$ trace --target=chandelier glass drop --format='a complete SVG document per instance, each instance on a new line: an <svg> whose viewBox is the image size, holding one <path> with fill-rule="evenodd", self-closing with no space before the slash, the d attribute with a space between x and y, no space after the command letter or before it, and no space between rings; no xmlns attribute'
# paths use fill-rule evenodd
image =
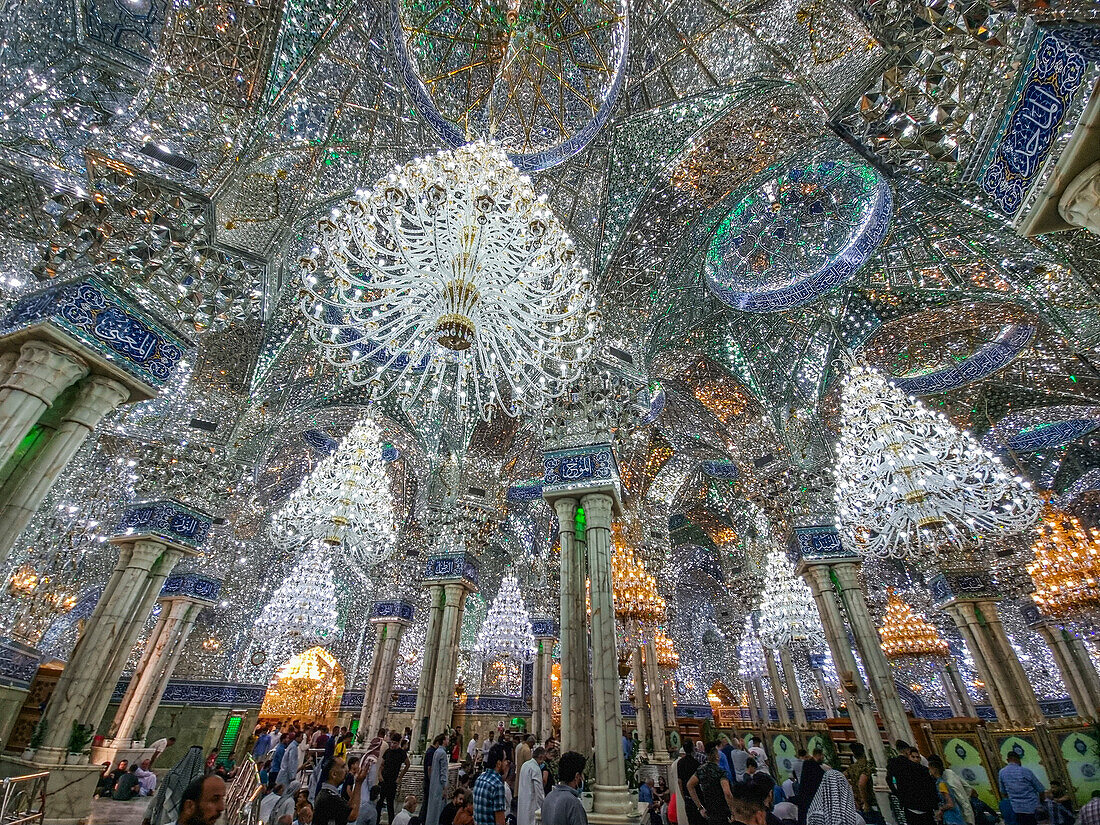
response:
<svg viewBox="0 0 1100 825"><path fill-rule="evenodd" d="M945 659L948 654L948 644L940 635L935 626L914 612L913 608L892 588L888 588L888 599L883 624L879 629L882 648L887 658L892 661L921 658L928 659Z"/></svg>
<svg viewBox="0 0 1100 825"><path fill-rule="evenodd" d="M646 571L645 567L623 540L621 530L617 528L614 532L614 549L611 559L611 570L615 616L623 631L625 645L629 648L643 643L656 632L656 626L665 620L667 604L657 591L656 579Z"/></svg>
<svg viewBox="0 0 1100 825"><path fill-rule="evenodd" d="M655 634L654 639L654 646L659 669L665 671L673 671L679 668L680 660L680 656L672 639L665 634L663 630L658 629Z"/></svg>
<svg viewBox="0 0 1100 825"><path fill-rule="evenodd" d="M751 681L762 678L766 675L766 666L763 648L751 616L746 618L742 636L739 647L739 675L742 680Z"/></svg>
<svg viewBox="0 0 1100 825"><path fill-rule="evenodd" d="M1036 525L1037 537L1033 545L1034 559L1027 568L1036 588L1031 598L1045 616L1062 621L1085 621L1090 624L1100 624L1100 533L1095 528L1086 530L1076 517L1048 505L1045 509L1043 519Z"/></svg>
<svg viewBox="0 0 1100 825"><path fill-rule="evenodd" d="M843 537L863 555L934 563L937 556L957 555L1029 528L1039 515L1039 504L1028 483L1010 474L993 454L981 447L970 435L959 431L943 414L935 413L891 384L876 370L855 364L842 381L840 434L836 466L836 505Z"/></svg>
<svg viewBox="0 0 1100 825"><path fill-rule="evenodd" d="M804 581L795 574L792 564L782 550L772 550L767 557L764 588L761 600L759 637L762 644L769 649L777 649L796 640L802 641L820 634L820 622L812 595Z"/></svg>
<svg viewBox="0 0 1100 825"><path fill-rule="evenodd" d="M280 584L255 622L252 634L254 639L262 645L271 647L288 645L303 649L332 642L338 634L339 629L333 584L334 580L330 548L322 543L306 551L289 576Z"/></svg>
<svg viewBox="0 0 1100 825"><path fill-rule="evenodd" d="M330 363L346 369L350 382L371 385L375 399L396 394L406 408L423 395L436 402L443 387L453 387L458 413L475 412L487 420L496 406L514 415L543 409L578 377L598 321L593 302L593 282L578 261L574 245L555 215L498 145L480 141L414 160L378 181L370 191L358 193L319 225L320 243L311 255L303 259L301 310L309 322L310 334Z"/></svg>
<svg viewBox="0 0 1100 825"><path fill-rule="evenodd" d="M483 665L482 692L518 695L521 687L522 665L532 660L536 650L529 614L525 606L516 577L507 574L502 580L500 588L489 609L477 635L474 652Z"/></svg>
<svg viewBox="0 0 1100 825"><path fill-rule="evenodd" d="M351 557L358 574L375 567L393 553L396 543L393 506L390 484L381 455L382 444L381 429L373 419L367 418L355 424L333 452L321 460L272 518L269 532L275 544L284 550L307 546L317 542L333 547L342 547Z"/></svg>

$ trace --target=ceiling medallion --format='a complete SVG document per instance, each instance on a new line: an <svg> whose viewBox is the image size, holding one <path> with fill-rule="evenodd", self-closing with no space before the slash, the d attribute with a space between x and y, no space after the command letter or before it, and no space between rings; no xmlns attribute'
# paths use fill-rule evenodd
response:
<svg viewBox="0 0 1100 825"><path fill-rule="evenodd" d="M391 0L392 38L398 66L416 109L447 144L457 148L473 138L491 137L505 148L511 161L523 172L551 168L581 151L606 123L614 108L625 77L629 34L629 15L626 0L545 3L455 4L447 0Z"/></svg>
<svg viewBox="0 0 1100 825"><path fill-rule="evenodd" d="M778 312L808 304L852 279L888 235L893 209L893 198L889 185L871 166L859 161L844 159L789 165L744 197L721 222L704 257L703 272L711 292L730 308L750 312Z"/></svg>

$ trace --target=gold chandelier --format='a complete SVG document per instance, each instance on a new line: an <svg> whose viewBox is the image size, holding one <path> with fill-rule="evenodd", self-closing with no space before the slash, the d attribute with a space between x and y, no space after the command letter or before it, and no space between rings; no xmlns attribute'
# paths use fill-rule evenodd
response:
<svg viewBox="0 0 1100 825"><path fill-rule="evenodd" d="M893 588L888 588L888 601L883 625L878 629L882 641L881 646L887 658L893 660L918 657L942 658L948 655L948 645L940 636L935 626L916 614L908 603L895 592Z"/></svg>
<svg viewBox="0 0 1100 825"><path fill-rule="evenodd" d="M1033 545L1034 560L1027 568L1037 588L1031 597L1043 614L1055 619L1077 619L1100 612L1100 533L1095 529L1086 530L1074 516L1048 505L1044 510L1044 516L1036 526L1037 538Z"/></svg>
<svg viewBox="0 0 1100 825"><path fill-rule="evenodd" d="M654 640L657 661L660 669L669 670L676 670L679 666L680 662L680 658L672 639L667 636L662 630L657 630Z"/></svg>
<svg viewBox="0 0 1100 825"><path fill-rule="evenodd" d="M616 529L614 533L615 547L611 560L613 594L616 618L625 626L638 625L651 628L664 620L667 603L657 592L656 579L647 572L632 550L627 548L621 536L621 531Z"/></svg>

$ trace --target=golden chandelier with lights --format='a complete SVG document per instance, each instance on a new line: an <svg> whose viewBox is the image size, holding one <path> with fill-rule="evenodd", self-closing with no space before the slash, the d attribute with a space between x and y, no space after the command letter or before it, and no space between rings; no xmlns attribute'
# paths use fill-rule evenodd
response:
<svg viewBox="0 0 1100 825"><path fill-rule="evenodd" d="M667 605L665 600L657 593L656 579L647 572L632 550L628 548L622 539L620 530L615 530L615 547L611 560L613 594L616 618L626 627L636 626L652 628L664 620Z"/></svg>
<svg viewBox="0 0 1100 825"><path fill-rule="evenodd" d="M658 667L663 670L676 670L679 666L680 662L680 658L672 639L667 636L662 630L657 630L655 635L654 642Z"/></svg>
<svg viewBox="0 0 1100 825"><path fill-rule="evenodd" d="M1027 567L1036 587L1032 598L1043 614L1053 619L1072 620L1100 614L1100 533L1095 529L1086 530L1076 517L1048 505L1044 510L1043 518L1036 526L1037 538L1033 544L1034 560Z"/></svg>
<svg viewBox="0 0 1100 825"><path fill-rule="evenodd" d="M948 645L941 637L935 626L916 614L911 606L892 588L888 588L888 600L883 624L879 629L881 640L881 646L887 658L891 660L920 657L943 658L948 655Z"/></svg>

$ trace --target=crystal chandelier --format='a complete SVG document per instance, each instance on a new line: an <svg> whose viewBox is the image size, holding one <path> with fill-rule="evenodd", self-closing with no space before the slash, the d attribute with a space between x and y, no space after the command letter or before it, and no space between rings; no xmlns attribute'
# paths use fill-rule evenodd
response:
<svg viewBox="0 0 1100 825"><path fill-rule="evenodd" d="M414 160L378 181L370 192L360 192L320 224L320 246L303 261L301 310L309 321L310 333L329 362L346 369L351 382L370 385L377 399L396 393L406 409L426 391L434 404L444 386L452 386L459 413L475 412L487 420L496 406L513 415L543 409L578 377L597 323L589 274L578 265L575 247L555 215L497 145L479 142Z"/></svg>
<svg viewBox="0 0 1100 825"><path fill-rule="evenodd" d="M262 645L276 645L280 643L294 643L298 646L305 647L331 642L339 631L330 548L326 544L319 543L304 554L292 572L283 580L254 623L252 635Z"/></svg>
<svg viewBox="0 0 1100 825"><path fill-rule="evenodd" d="M487 687L492 691L513 695L519 692L522 664L531 661L536 651L529 615L520 592L518 582L514 575L506 575L502 580L500 588L489 609L478 633L474 649L475 655L483 664L483 692Z"/></svg>
<svg viewBox="0 0 1100 825"><path fill-rule="evenodd" d="M614 532L614 549L611 559L611 570L615 616L623 629L627 646L643 643L655 630L657 625L664 621L667 603L657 592L656 579L648 573L643 565L622 538L622 532L616 524Z"/></svg>
<svg viewBox="0 0 1100 825"><path fill-rule="evenodd" d="M76 591L70 586L58 584L55 577L40 574L28 564L23 564L11 573L8 584L8 596L11 602L5 628L7 633L14 638L32 645L37 643L42 633L57 616L67 613L76 605L78 598Z"/></svg>
<svg viewBox="0 0 1100 825"><path fill-rule="evenodd" d="M379 564L393 553L396 543L392 496L389 480L381 456L381 429L373 419L367 418L355 424L333 453L321 460L271 519L270 534L276 545L283 549L306 546L318 541L332 547L342 547L352 555L354 569L360 573Z"/></svg>
<svg viewBox="0 0 1100 825"><path fill-rule="evenodd" d="M948 655L948 644L941 637L935 626L916 614L911 606L892 588L887 588L888 598L883 624L879 629L882 650L890 661L916 658L943 659Z"/></svg>
<svg viewBox="0 0 1100 825"><path fill-rule="evenodd" d="M1045 509L1043 519L1036 525L1037 537L1033 545L1034 559L1027 568L1036 588L1031 597L1043 614L1057 620L1068 621L1086 620L1094 624L1100 617L1100 533L1095 528L1086 530L1074 516L1048 505Z"/></svg>
<svg viewBox="0 0 1100 825"><path fill-rule="evenodd" d="M742 680L751 681L762 678L766 675L766 667L763 647L758 636L751 616L746 618L739 647L739 675Z"/></svg>
<svg viewBox="0 0 1100 825"><path fill-rule="evenodd" d="M944 415L928 410L920 401L888 383L878 371L855 364L842 381L840 435L837 449L835 501L844 538L863 555L935 562L935 556L966 551L984 543L1023 531L1034 522L1040 510L1029 484L1009 474L997 459L970 436L954 427Z"/></svg>
<svg viewBox="0 0 1100 825"><path fill-rule="evenodd" d="M793 567L783 551L773 549L767 557L764 588L760 608L760 641L766 648L775 649L789 644L795 640L803 640L820 635L820 620L817 614L813 597L804 581L795 574Z"/></svg>
<svg viewBox="0 0 1100 825"><path fill-rule="evenodd" d="M680 659L678 652L672 639L665 634L663 630L658 629L655 634L654 639L654 645L659 669L669 671L675 670L679 667Z"/></svg>

